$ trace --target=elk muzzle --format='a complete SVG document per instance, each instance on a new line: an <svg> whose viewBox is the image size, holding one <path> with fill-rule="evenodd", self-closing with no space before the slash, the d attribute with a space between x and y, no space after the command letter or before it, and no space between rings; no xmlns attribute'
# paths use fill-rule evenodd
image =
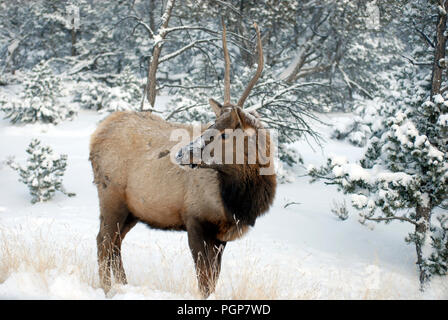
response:
<svg viewBox="0 0 448 320"><path fill-rule="evenodd" d="M196 139L180 149L176 154L175 159L177 164L183 166L188 165L193 168L197 167L201 162L201 158L202 150L205 146L205 142L202 136L201 136Z"/></svg>

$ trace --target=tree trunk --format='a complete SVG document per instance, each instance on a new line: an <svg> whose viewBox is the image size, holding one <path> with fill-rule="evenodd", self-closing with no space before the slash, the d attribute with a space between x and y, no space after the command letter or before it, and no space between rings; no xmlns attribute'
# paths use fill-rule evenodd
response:
<svg viewBox="0 0 448 320"><path fill-rule="evenodd" d="M242 47L246 48L248 50L248 51L241 48L239 50L241 57L245 64L248 68L252 68L252 67L254 63L254 56L248 52L251 51L251 47L250 43L242 39L241 41ZM240 34L243 38L247 33L248 35L248 32L243 22L241 17L238 21L238 27L237 25L238 34Z"/></svg>
<svg viewBox="0 0 448 320"><path fill-rule="evenodd" d="M162 21L161 26L157 35L161 39L158 39L158 43L156 43L153 49L151 62L149 66L147 82L147 98L150 105L152 109L154 109L156 96L156 88L157 80L156 76L158 68L159 63L159 59L161 52L163 44L163 40L165 39L167 33L165 30L168 26L169 21L171 16L171 13L175 3L175 0L171 0L167 2L167 4L164 13L162 17Z"/></svg>
<svg viewBox="0 0 448 320"><path fill-rule="evenodd" d="M445 59L445 53L447 38L445 34L447 18L448 6L448 1L443 1L444 3L440 5L444 7L445 12L439 11L439 13L437 25L436 44L434 56L434 61L431 82L432 80L431 93L431 99L436 95L440 93L441 86L442 80L443 69L445 68L446 63L441 64L441 59Z"/></svg>
<svg viewBox="0 0 448 320"><path fill-rule="evenodd" d="M76 31L74 18L72 18L72 22L71 37L71 56L76 56Z"/></svg>
<svg viewBox="0 0 448 320"><path fill-rule="evenodd" d="M430 206L425 206L417 205L416 210L416 220L420 222L415 226L415 234L418 238L415 242L416 247L417 259L417 264L419 268L419 277L421 288L423 290L423 286L428 279L428 276L424 268L424 259L422 250L426 236L426 232L428 231L429 225L430 220L431 210Z"/></svg>
<svg viewBox="0 0 448 320"><path fill-rule="evenodd" d="M447 38L445 34L446 29L448 5L448 1L439 0L439 4L444 10L439 10L436 32L436 42L435 47L431 81L431 100L433 100L435 95L440 94L441 90L442 76L446 63L441 63L445 57ZM415 234L417 237L416 241L417 263L419 267L420 275L419 277L421 288L422 289L429 276L424 269L424 259L422 249L429 228L432 208L430 203L424 205L426 206L417 205L416 210L416 218L417 224L415 228ZM436 119L428 119L433 123Z"/></svg>
<svg viewBox="0 0 448 320"><path fill-rule="evenodd" d="M244 13L243 13L245 6L244 0L241 0L240 3L239 9L240 13L240 16L238 17L236 29L237 29L237 33L243 37L244 37L249 33L245 26L243 22ZM252 54L241 48L239 49L241 57L245 64L248 68L252 68L252 67L254 63L254 58ZM242 37L241 41L241 45L249 51L250 51L251 47L250 42L246 41Z"/></svg>
<svg viewBox="0 0 448 320"><path fill-rule="evenodd" d="M143 95L141 103L140 111L144 111L144 106L145 100L147 97L148 92L149 93L150 75L151 57L148 57L148 64L147 75L147 79L146 84L143 91ZM149 102L149 99L148 100Z"/></svg>
<svg viewBox="0 0 448 320"><path fill-rule="evenodd" d="M147 97L148 101L151 106L151 108L154 108L155 104L156 94L156 88L157 80L156 76L158 67L158 62L160 55L161 49L161 45L156 45L153 51L152 58L152 60L149 67L147 82L148 80L147 89L148 87Z"/></svg>
<svg viewBox="0 0 448 320"><path fill-rule="evenodd" d="M154 17L155 5L155 0L149 0L149 25L151 29L151 30L155 31L155 21Z"/></svg>
<svg viewBox="0 0 448 320"><path fill-rule="evenodd" d="M294 67L292 67L292 69L289 74L286 74L286 82L290 84L294 82L299 72L303 67L309 54L308 50L310 49L311 45L307 41L301 48L293 62L294 63ZM291 66L287 68L290 70Z"/></svg>
<svg viewBox="0 0 448 320"><path fill-rule="evenodd" d="M77 39L77 35L80 25L80 20L79 22L80 16L79 7L75 5L70 5L71 23L71 31L70 29L71 36L71 56L75 56L77 55L76 48Z"/></svg>

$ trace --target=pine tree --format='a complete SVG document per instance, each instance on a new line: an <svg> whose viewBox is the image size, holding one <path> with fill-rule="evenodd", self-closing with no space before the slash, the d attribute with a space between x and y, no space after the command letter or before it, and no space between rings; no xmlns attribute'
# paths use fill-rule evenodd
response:
<svg viewBox="0 0 448 320"><path fill-rule="evenodd" d="M62 180L67 166L67 155L64 154L60 155L54 154L52 149L48 146L43 146L38 139L33 139L29 145L26 151L29 155L25 168L11 160L7 162L10 167L18 172L20 176L19 181L27 185L32 196L31 203L48 201L53 197L56 191L59 191L70 197L76 194L66 192L62 184Z"/></svg>
<svg viewBox="0 0 448 320"><path fill-rule="evenodd" d="M44 63L38 63L32 70L24 80L23 85L24 89L18 97L8 102L0 108L1 111L5 112L5 118L9 119L13 123L21 122L26 123L32 123L39 122L56 124L63 120L71 118L76 114L76 110L72 106L61 104L58 99L62 90L61 83L61 79L53 74L52 70Z"/></svg>
<svg viewBox="0 0 448 320"><path fill-rule="evenodd" d="M140 81L134 74L130 68L131 67L126 66L120 74L116 78L114 86L110 88L109 93L104 102L104 111L109 112L131 110L136 110L140 107L141 97L143 90L140 86Z"/></svg>
<svg viewBox="0 0 448 320"><path fill-rule="evenodd" d="M89 109L97 111L102 110L107 102L108 96L109 96L110 88L106 85L101 82L95 81L91 81L82 86L78 87L74 97L74 101L79 103L82 108Z"/></svg>
<svg viewBox="0 0 448 320"><path fill-rule="evenodd" d="M116 76L114 80L110 79L111 87L99 81L89 82L79 91L75 95L74 102L79 102L82 107L87 109L91 109L104 112L109 112L129 110L137 110L141 102L141 96L143 92L143 88L139 79L134 74L130 67L126 66L121 73Z"/></svg>
<svg viewBox="0 0 448 320"><path fill-rule="evenodd" d="M143 89L141 82L135 75L131 68L128 66L126 66L116 79L115 86L118 86L124 92L128 93L127 97L123 97L123 99L130 103L136 103L140 102L141 97Z"/></svg>
<svg viewBox="0 0 448 320"><path fill-rule="evenodd" d="M444 8L427 3L425 8L427 16L438 14L437 28L432 32L437 40L434 49L430 50L425 46L414 49L414 56L421 61L433 60L432 69L423 67L428 63L417 63L405 65L396 75L399 91L394 93L398 99L388 101L389 105L378 114L383 119L381 128L376 129L369 141L366 153L359 163L352 163L340 158L329 158L326 166L319 168L310 168L310 174L314 179L326 179L337 185L345 193L352 194L352 205L359 210L363 220L388 223L394 220L410 223L416 228L406 237L406 241L415 245L420 282L423 287L433 274L447 275L448 239L447 235L448 219L446 212L446 202L448 198L448 133L447 129L448 103L447 81L442 78L445 58L446 36L446 13L448 9L448 2L444 2Z"/></svg>

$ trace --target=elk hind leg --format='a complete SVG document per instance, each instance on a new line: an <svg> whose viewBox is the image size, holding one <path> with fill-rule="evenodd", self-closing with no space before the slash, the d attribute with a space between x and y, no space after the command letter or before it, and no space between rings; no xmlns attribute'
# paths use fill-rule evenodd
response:
<svg viewBox="0 0 448 320"><path fill-rule="evenodd" d="M122 226L118 224L117 229L119 229L119 233L115 237L114 245L113 246L112 263L111 265L115 280L122 284L127 284L127 279L123 265L121 253L121 245L124 238L129 231L135 226L138 221L130 212Z"/></svg>
<svg viewBox="0 0 448 320"><path fill-rule="evenodd" d="M100 284L104 291L108 292L111 286L111 269L114 270L114 275L119 277L120 282L126 281L126 279L121 258L121 243L123 237L119 235L126 225L126 222L130 213L125 204L119 202L118 197L110 196L108 202L106 197L100 197L100 207L101 211L100 220L100 229L97 238L97 247Z"/></svg>

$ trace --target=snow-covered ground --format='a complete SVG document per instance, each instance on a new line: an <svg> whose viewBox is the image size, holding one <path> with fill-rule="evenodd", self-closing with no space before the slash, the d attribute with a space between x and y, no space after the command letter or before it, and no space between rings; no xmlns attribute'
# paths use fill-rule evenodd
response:
<svg viewBox="0 0 448 320"><path fill-rule="evenodd" d="M99 224L98 201L88 157L89 138L102 115L92 111L81 111L75 120L55 125L12 125L6 120L0 120L0 162L13 155L22 164L26 158L25 149L34 136L53 148L55 152L68 154L68 166L64 181L67 191L77 193L76 197L69 198L59 193L50 202L31 205L27 187L18 181L18 175L4 164L0 164L0 298L47 299L199 299L192 259L188 248L186 233L151 230L143 225L137 225L127 236L123 245L123 258L129 281L127 286L115 286L107 296L98 286L96 259L96 236ZM222 272L216 291L209 299L421 299L448 299L448 279L435 278L424 293L419 291L414 248L403 241L410 228L407 224L396 222L385 225L362 226L353 211L346 222L338 219L330 212L334 201L340 202L345 198L333 187L320 183L310 184L302 168L295 168L295 182L279 186L274 205L268 214L258 219L254 228L241 240L229 243L224 254ZM302 142L296 144L306 163L320 165L328 155L338 155L353 159L359 158L363 150L329 138L330 128L321 124L315 124L326 139L322 148ZM343 121L348 115L321 116L324 122ZM299 203L286 206L290 202Z"/></svg>

